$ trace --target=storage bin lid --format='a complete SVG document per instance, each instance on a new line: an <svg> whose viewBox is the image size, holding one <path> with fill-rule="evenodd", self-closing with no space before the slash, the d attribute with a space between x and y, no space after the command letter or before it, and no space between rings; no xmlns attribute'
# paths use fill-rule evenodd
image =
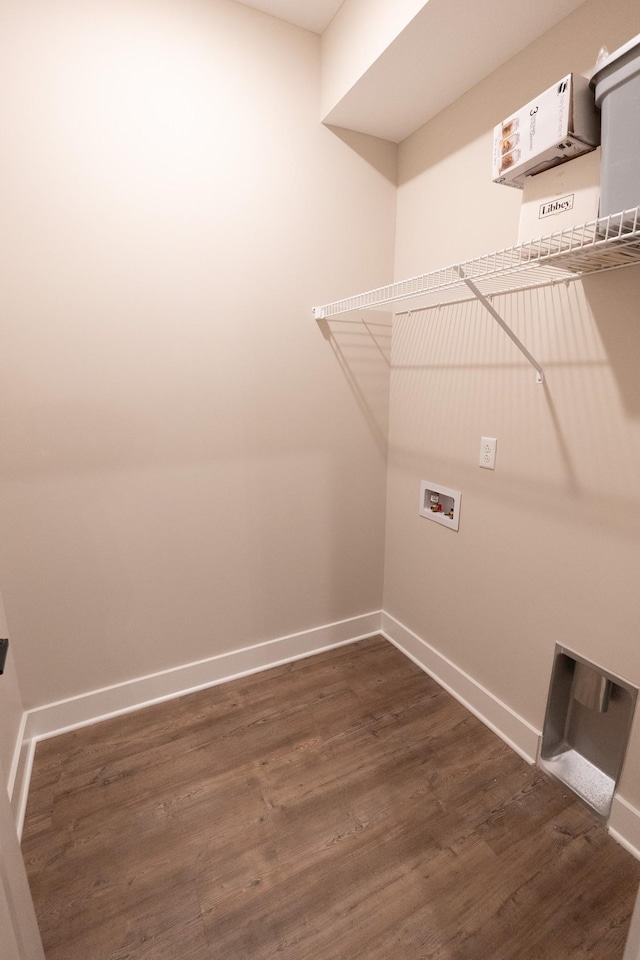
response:
<svg viewBox="0 0 640 960"><path fill-rule="evenodd" d="M590 85L595 91L596 106L600 107L603 96L620 84L627 81L636 74L640 74L640 33L608 56L598 67L591 78Z"/></svg>

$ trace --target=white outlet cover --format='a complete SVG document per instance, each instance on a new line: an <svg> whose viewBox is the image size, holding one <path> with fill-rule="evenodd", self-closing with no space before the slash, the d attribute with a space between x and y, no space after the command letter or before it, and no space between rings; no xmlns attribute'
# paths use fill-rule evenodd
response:
<svg viewBox="0 0 640 960"><path fill-rule="evenodd" d="M497 439L489 437L482 437L481 441L479 459L479 466L488 469L495 469L495 463L497 443Z"/></svg>

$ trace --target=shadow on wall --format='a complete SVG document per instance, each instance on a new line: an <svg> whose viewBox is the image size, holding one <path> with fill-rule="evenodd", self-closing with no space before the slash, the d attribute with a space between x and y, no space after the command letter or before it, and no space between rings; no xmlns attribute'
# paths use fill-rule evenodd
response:
<svg viewBox="0 0 640 960"><path fill-rule="evenodd" d="M606 45L611 51L625 43L637 30L637 4L628 1L604 4L596 0L588 1L518 54L510 59L438 115L417 133L421 148L412 150L410 159L401 166L399 183L403 183L441 163L449 163L452 156L480 138L487 137L496 125L570 72L589 76L594 68L599 46ZM486 167L490 170L490 154Z"/></svg>
<svg viewBox="0 0 640 960"><path fill-rule="evenodd" d="M605 278L588 277L583 281L585 296L590 307L625 409L629 416L637 419L640 415L640 377L638 367L640 356L640 324L638 320L638 283L640 279L640 268L636 266L620 270Z"/></svg>
<svg viewBox="0 0 640 960"><path fill-rule="evenodd" d="M640 409L640 378L636 375L640 336L635 319L639 275L635 267L627 272L592 278L588 294L580 282L494 297L495 307L542 365L545 372L545 386L536 386L534 370L478 303L459 303L396 317L394 324L391 406L390 456L399 469L414 470L417 457L442 477L455 477L456 488L478 487L477 438L487 434L499 436L498 466L490 488L506 503L514 502L536 512L548 510L551 503L565 517L588 514L595 522L618 526L628 536L639 531L637 480L640 470L640 433L636 415ZM605 516L602 509L602 464L610 481ZM616 304L616 318L605 334L601 331Z"/></svg>
<svg viewBox="0 0 640 960"><path fill-rule="evenodd" d="M391 362L391 319L388 315L371 313L359 320L319 320L318 326L324 337L330 344L339 363L349 386L365 417L381 451L386 452L388 433L389 385L389 370Z"/></svg>
<svg viewBox="0 0 640 960"><path fill-rule="evenodd" d="M486 78L439 114L413 135L415 139L412 150L404 155L399 174L399 186L411 180L428 170L443 164L450 167L454 158L476 141L486 142L486 163L482 168L482 177L487 178L490 171L491 151L490 135L496 125L568 72L566 59L552 69L546 62L542 71L537 64L535 70L521 71L511 66L503 67L509 74L509 79L501 81L493 74ZM460 176L465 176L465 170L460 170ZM470 173L466 170L467 179Z"/></svg>
<svg viewBox="0 0 640 960"><path fill-rule="evenodd" d="M397 180L397 146L381 139L336 126L326 125L329 130L375 169L391 183L396 186ZM384 144L384 149L379 148Z"/></svg>

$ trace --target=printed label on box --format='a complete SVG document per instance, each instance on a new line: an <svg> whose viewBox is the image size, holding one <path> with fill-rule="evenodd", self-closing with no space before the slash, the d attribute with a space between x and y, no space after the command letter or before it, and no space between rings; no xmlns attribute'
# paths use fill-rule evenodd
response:
<svg viewBox="0 0 640 960"><path fill-rule="evenodd" d="M565 196L556 198L540 205L538 219L540 219L573 209L575 196L573 193Z"/></svg>

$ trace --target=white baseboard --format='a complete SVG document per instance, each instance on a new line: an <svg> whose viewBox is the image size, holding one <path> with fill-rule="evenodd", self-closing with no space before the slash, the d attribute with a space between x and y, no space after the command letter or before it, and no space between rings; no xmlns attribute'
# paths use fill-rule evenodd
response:
<svg viewBox="0 0 640 960"><path fill-rule="evenodd" d="M382 634L393 644L435 680L531 765L536 761L541 733L462 670L389 614L382 611Z"/></svg>
<svg viewBox="0 0 640 960"><path fill-rule="evenodd" d="M24 710L20 723L15 743L13 756L8 779L7 788L12 810L16 825L19 838L21 838L33 759L29 743L25 738L27 714Z"/></svg>
<svg viewBox="0 0 640 960"><path fill-rule="evenodd" d="M16 737L12 762L10 767L7 788L10 797L13 797L16 790L16 782L20 777L20 773L22 749L22 745L25 739L25 732L27 715L25 710L22 716Z"/></svg>
<svg viewBox="0 0 640 960"><path fill-rule="evenodd" d="M611 836L615 839L637 859L640 860L640 811L619 795L615 794L613 800L608 825L608 830Z"/></svg>
<svg viewBox="0 0 640 960"><path fill-rule="evenodd" d="M24 740L20 745L20 759L17 774L10 797L12 810L14 817L18 839L21 841L26 811L29 789L37 741L35 738L30 740Z"/></svg>
<svg viewBox="0 0 640 960"><path fill-rule="evenodd" d="M205 688L283 664L376 634L380 631L381 610L264 642L199 661L99 689L27 711L24 740L42 739Z"/></svg>

